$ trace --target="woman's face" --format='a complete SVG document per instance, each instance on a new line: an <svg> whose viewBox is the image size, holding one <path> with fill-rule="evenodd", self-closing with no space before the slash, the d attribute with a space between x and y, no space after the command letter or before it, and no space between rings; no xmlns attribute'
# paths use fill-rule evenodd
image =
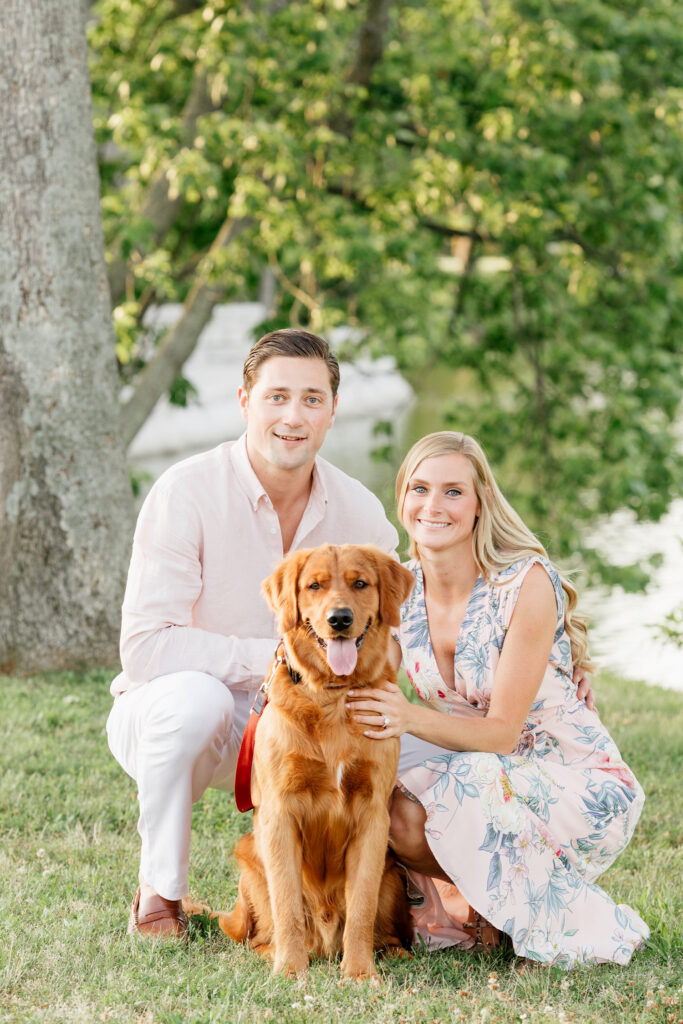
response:
<svg viewBox="0 0 683 1024"><path fill-rule="evenodd" d="M446 550L465 543L470 546L476 518L481 510L475 491L471 463L463 454L448 454L424 459L409 479L403 507L402 518L403 524L412 540L417 544L421 552Z"/></svg>

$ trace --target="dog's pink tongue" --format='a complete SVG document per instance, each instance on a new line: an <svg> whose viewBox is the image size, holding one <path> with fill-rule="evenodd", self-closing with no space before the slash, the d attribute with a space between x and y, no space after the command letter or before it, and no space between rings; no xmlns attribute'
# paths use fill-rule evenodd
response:
<svg viewBox="0 0 683 1024"><path fill-rule="evenodd" d="M357 661L358 654L355 641L354 639L332 639L327 641L327 659L329 666L335 675L342 676L350 675L354 671Z"/></svg>

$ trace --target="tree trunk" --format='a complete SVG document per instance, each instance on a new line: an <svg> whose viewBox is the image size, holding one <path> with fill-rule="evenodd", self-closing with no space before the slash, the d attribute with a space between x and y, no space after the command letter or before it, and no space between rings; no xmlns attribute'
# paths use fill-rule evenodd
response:
<svg viewBox="0 0 683 1024"><path fill-rule="evenodd" d="M0 124L0 436L0 672L24 672L110 663L116 658L120 606L131 535L132 498L121 441L109 294L106 276L84 27L85 8L79 0L4 0L0 6L0 108L4 112Z"/></svg>

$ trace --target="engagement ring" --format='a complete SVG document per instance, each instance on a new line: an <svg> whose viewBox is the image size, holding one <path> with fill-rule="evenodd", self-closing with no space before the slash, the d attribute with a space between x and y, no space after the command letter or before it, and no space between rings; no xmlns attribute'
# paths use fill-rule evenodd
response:
<svg viewBox="0 0 683 1024"><path fill-rule="evenodd" d="M386 714L384 717L384 729L388 728L390 724L390 719Z"/></svg>

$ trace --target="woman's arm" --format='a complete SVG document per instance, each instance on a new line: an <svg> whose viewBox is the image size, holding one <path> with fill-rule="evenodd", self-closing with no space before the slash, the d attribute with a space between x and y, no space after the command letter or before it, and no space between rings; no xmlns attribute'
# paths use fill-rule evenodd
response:
<svg viewBox="0 0 683 1024"><path fill-rule="evenodd" d="M479 751L508 754L516 747L529 710L538 692L548 663L557 624L557 609L553 586L544 568L537 564L531 568L522 584L497 667L488 716L480 719L463 720L428 707L410 704L397 686L390 684L386 690L373 689L351 692L349 706L356 721L367 726L366 735L374 739L387 739L407 732L449 749ZM386 728L376 729L377 714L390 722Z"/></svg>

